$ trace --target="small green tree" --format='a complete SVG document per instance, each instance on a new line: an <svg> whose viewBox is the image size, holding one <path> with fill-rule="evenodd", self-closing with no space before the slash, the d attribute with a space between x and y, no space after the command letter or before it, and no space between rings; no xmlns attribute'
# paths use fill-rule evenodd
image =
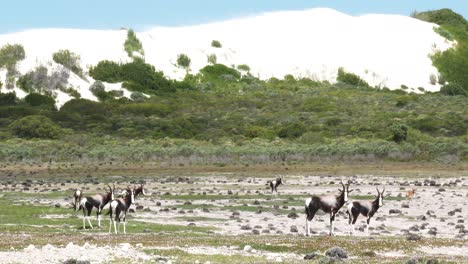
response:
<svg viewBox="0 0 468 264"><path fill-rule="evenodd" d="M351 85L358 87L369 87L369 84L358 76L356 74L350 73L345 72L343 68L341 66L338 70L338 72L337 81Z"/></svg>
<svg viewBox="0 0 468 264"><path fill-rule="evenodd" d="M250 71L250 67L249 66L245 64L240 64L242 65L239 65L238 64L237 69L243 71L248 72Z"/></svg>
<svg viewBox="0 0 468 264"><path fill-rule="evenodd" d="M222 46L220 42L221 41L216 40L212 40L211 45L213 47L217 48L221 48Z"/></svg>
<svg viewBox="0 0 468 264"><path fill-rule="evenodd" d="M0 69L5 67L7 71L6 76L6 87L10 89L13 88L17 77L20 75L16 68L17 63L25 58L25 51L23 46L19 44L9 45L11 44L7 44L0 49Z"/></svg>
<svg viewBox="0 0 468 264"><path fill-rule="evenodd" d="M32 106L39 106L43 105L49 108L54 109L55 109L55 100L52 98L48 96L39 94L37 93L29 93L24 99L25 102Z"/></svg>
<svg viewBox="0 0 468 264"><path fill-rule="evenodd" d="M22 118L12 123L9 127L12 133L18 137L23 138L34 138L55 139L59 137L63 130L48 118L44 116L40 115L31 115Z"/></svg>
<svg viewBox="0 0 468 264"><path fill-rule="evenodd" d="M406 140L408 135L408 126L407 126L404 124L398 123L394 123L390 128L392 140L398 143Z"/></svg>
<svg viewBox="0 0 468 264"><path fill-rule="evenodd" d="M189 69L191 63L191 59L185 54L179 54L177 58L177 65L182 68L187 69L185 70Z"/></svg>
<svg viewBox="0 0 468 264"><path fill-rule="evenodd" d="M83 76L83 71L81 67L80 66L80 56L68 50L59 50L53 54L53 61L57 63L63 65L63 66L71 71L81 77Z"/></svg>
<svg viewBox="0 0 468 264"><path fill-rule="evenodd" d="M124 44L124 49L127 53L129 57L134 58L135 58L134 53L135 52L137 52L144 56L144 52L142 44L138 38L137 37L135 33L132 29L129 29L127 32L127 38Z"/></svg>
<svg viewBox="0 0 468 264"><path fill-rule="evenodd" d="M211 54L207 56L207 59L208 63L213 64L213 65L217 63L217 58L216 54Z"/></svg>

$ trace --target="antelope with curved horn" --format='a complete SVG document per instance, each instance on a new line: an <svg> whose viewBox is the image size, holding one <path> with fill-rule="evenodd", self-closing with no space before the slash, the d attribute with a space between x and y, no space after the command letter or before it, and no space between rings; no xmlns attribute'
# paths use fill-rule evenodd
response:
<svg viewBox="0 0 468 264"><path fill-rule="evenodd" d="M82 194L83 194L81 190L80 189L76 189L73 195L74 201L74 210L75 212L79 210L80 206L80 202L82 198Z"/></svg>
<svg viewBox="0 0 468 264"><path fill-rule="evenodd" d="M383 201L384 197L385 187L383 189L381 193L376 186L377 194L375 201L354 201L349 204L347 209L347 213L349 218L348 224L350 225L350 235L354 234L354 226L357 219L360 214L366 217L366 230L367 236L369 233L369 229L368 231L370 220L379 208L383 206Z"/></svg>
<svg viewBox="0 0 468 264"><path fill-rule="evenodd" d="M108 193L97 194L93 196L82 198L81 200L79 209L83 209L83 229L86 229L85 222L86 218L92 230L93 226L90 220L90 215L94 207L97 209L97 214L98 224L99 228L101 226L100 222L101 218L102 210L105 205L114 199L115 184L112 188L108 183L107 185L109 189Z"/></svg>
<svg viewBox="0 0 468 264"><path fill-rule="evenodd" d="M348 200L348 194L353 190L349 190L350 180L346 185L341 181L343 189L339 189L340 194L337 196L332 195L326 196L314 196L307 198L305 202L306 222L306 236L310 236L310 223L319 209L325 212L330 214L330 230L329 235L332 236L334 235L334 228L333 223L336 214L339 210Z"/></svg>
<svg viewBox="0 0 468 264"><path fill-rule="evenodd" d="M125 191L124 197L113 200L110 204L109 212L110 216L109 233L110 235L113 222L114 227L114 231L117 235L119 228L115 225L117 220L120 228L120 223L123 222L123 233L126 234L126 216L128 211L130 207L134 202L135 196L135 188L128 187Z"/></svg>

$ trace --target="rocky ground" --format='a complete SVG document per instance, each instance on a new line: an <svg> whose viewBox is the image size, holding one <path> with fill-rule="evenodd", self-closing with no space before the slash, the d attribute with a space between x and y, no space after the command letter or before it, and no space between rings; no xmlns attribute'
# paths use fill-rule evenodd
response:
<svg viewBox="0 0 468 264"><path fill-rule="evenodd" d="M121 188L144 181L148 196L138 196L130 217L128 229L132 228L132 222L140 224L134 232L151 233L151 228L145 228L145 223L172 226L201 227L207 228L212 236L250 236L269 237L285 236L290 239L306 239L315 240L328 234L329 216L320 212L312 222L313 237L304 238L305 217L304 212L305 199L314 194L338 194L339 181L351 181L351 200L371 200L376 194L376 187L385 188L387 195L384 205L371 220L369 238L364 231L364 217L359 218L355 235L364 239L393 239L404 238L417 240L422 239L454 239L462 243L455 246L421 246L415 251L425 256L454 257L468 260L468 230L465 226L468 220L468 177L433 177L429 178L361 175L347 177L320 175L285 175L285 184L280 186L278 195L272 195L266 185L267 177L252 176L247 174L238 175L227 173L205 174L199 175L163 175L157 178L141 177L129 179L123 176L106 177L106 182L112 182ZM71 259L96 263L102 261L102 257L110 252L121 252L122 246L127 254L114 253L114 260L130 255L132 261L146 261L179 262L166 254L159 255L153 253L171 250L195 255L256 256L269 262L282 261L290 262L303 261L305 255L293 251L276 252L237 245L202 246L198 245L183 245L175 247L131 245L122 241L123 245L105 246L86 244L78 246L71 243L60 246L27 246L19 250L6 250L0 253L0 262L23 263L43 263L44 258L53 263L58 263ZM66 180L59 181L39 180L6 181L0 186L2 196L18 193L17 202L63 208L71 207L71 196L75 188L81 188L86 195L104 191L105 184L93 176L80 180ZM59 220L81 226L80 213L73 213L70 208L70 213L40 215L41 218ZM344 206L336 218L335 232L338 237L348 237L349 231ZM412 253L382 249L373 253L384 258L398 258L411 257ZM414 197L407 197L407 190L415 189ZM104 235L108 228L103 228L97 235ZM107 217L103 216L105 227L107 227ZM144 251L149 249L154 251L150 254ZM85 250L88 257L82 257Z"/></svg>

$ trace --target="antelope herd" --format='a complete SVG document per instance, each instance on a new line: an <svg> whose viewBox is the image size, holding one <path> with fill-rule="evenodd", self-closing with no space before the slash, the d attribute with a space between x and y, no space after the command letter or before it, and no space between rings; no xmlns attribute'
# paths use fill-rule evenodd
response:
<svg viewBox="0 0 468 264"><path fill-rule="evenodd" d="M313 195L305 200L305 235L310 237L311 231L311 223L316 213L320 210L330 215L330 226L329 235L334 237L334 223L335 217L339 210L346 204L346 212L348 216L349 235L354 235L354 226L360 214L366 218L366 234L369 235L369 228L370 220L383 204L385 188L380 191L376 186L377 194L374 201L349 201L349 194L354 190L349 190L351 183L349 180L346 184L340 181L341 189L338 189L338 195ZM111 187L108 183L108 191L107 192L84 197L82 191L78 189L73 193L74 202L73 206L75 211L83 210L83 229L86 229L86 219L91 229L93 228L90 218L91 212L95 207L99 228L101 225L101 215L104 207L109 203L109 210L108 215L110 216L109 233L112 233L112 226L114 226L114 233L117 234L121 223L123 224L123 233L126 233L127 214L131 205L135 203L136 197L141 194L147 195L143 184L132 187L128 186L121 191L119 197L115 198L116 192L115 184ZM266 181L271 190L271 194L278 195L278 186L285 183L283 177L278 177L274 180ZM411 199L417 190L413 189L406 192L406 197Z"/></svg>

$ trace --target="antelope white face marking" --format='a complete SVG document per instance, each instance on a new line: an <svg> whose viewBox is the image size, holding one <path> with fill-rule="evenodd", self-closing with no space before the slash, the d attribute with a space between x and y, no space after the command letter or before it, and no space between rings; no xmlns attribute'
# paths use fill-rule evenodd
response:
<svg viewBox="0 0 468 264"><path fill-rule="evenodd" d="M305 206L309 206L310 202L311 204L312 198L307 198L305 202Z"/></svg>
<svg viewBox="0 0 468 264"><path fill-rule="evenodd" d="M81 196L81 191L79 190L77 190L76 193L77 196Z"/></svg>
<svg viewBox="0 0 468 264"><path fill-rule="evenodd" d="M379 194L379 207L383 205L383 195L381 194Z"/></svg>
<svg viewBox="0 0 468 264"><path fill-rule="evenodd" d="M145 195L146 195L146 193L144 187L142 187L142 194Z"/></svg>
<svg viewBox="0 0 468 264"><path fill-rule="evenodd" d="M134 193L132 189L131 194L131 202L134 203Z"/></svg>
<svg viewBox="0 0 468 264"><path fill-rule="evenodd" d="M345 189L344 192L344 202L347 202L348 200L348 190Z"/></svg>
<svg viewBox="0 0 468 264"><path fill-rule="evenodd" d="M272 185L275 186L277 181L275 179L273 182L272 180Z"/></svg>

